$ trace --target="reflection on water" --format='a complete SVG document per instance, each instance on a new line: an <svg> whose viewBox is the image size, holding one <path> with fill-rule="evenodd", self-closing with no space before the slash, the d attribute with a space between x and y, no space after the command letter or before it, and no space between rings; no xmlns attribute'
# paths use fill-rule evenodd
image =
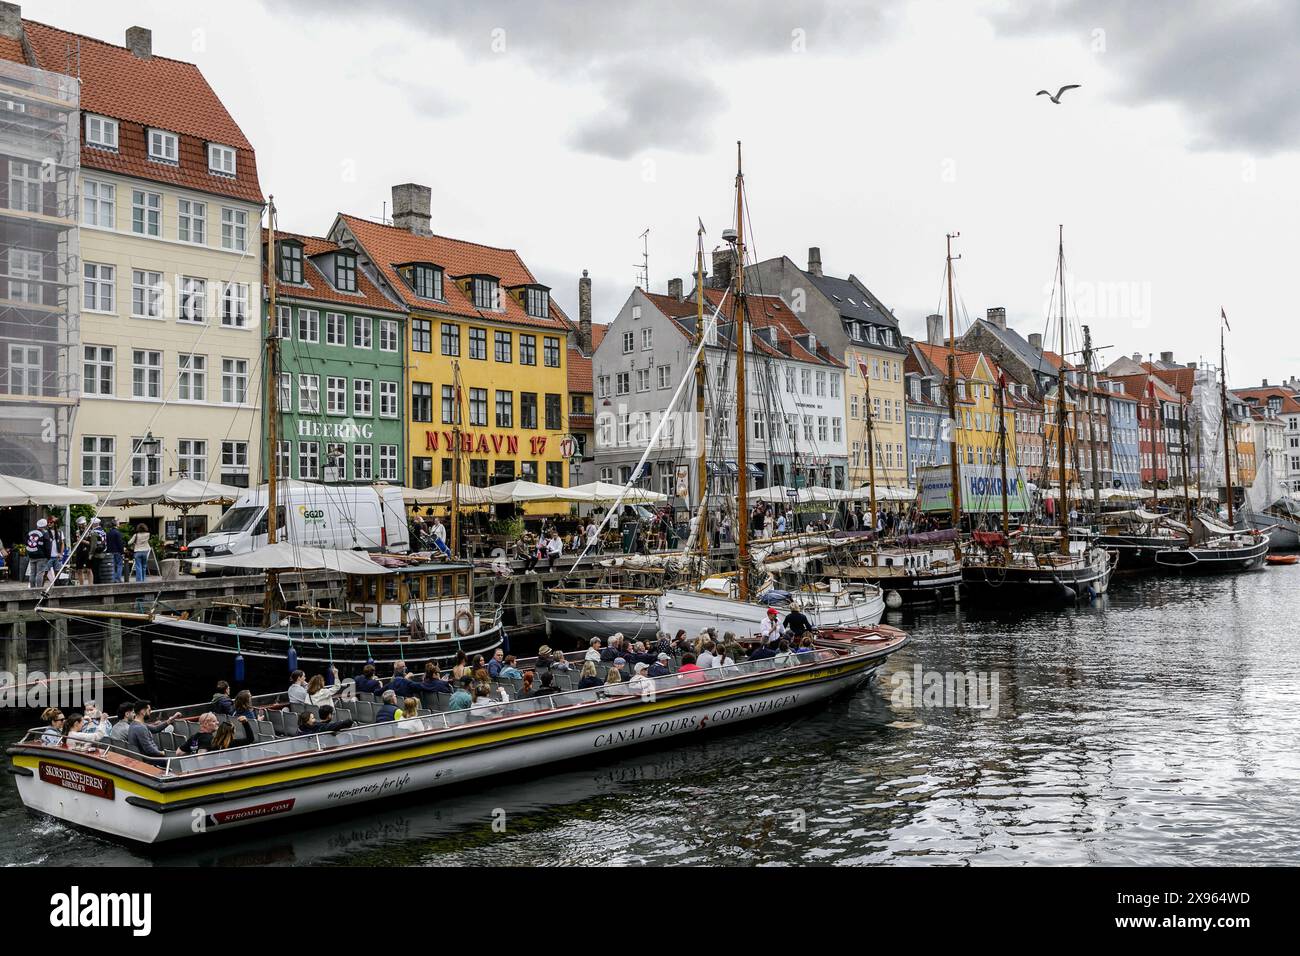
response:
<svg viewBox="0 0 1300 956"><path fill-rule="evenodd" d="M616 760L531 773L519 780L296 823L295 832L251 831L243 838L144 853L35 818L20 807L11 781L0 790L1 863L106 865L157 862L209 865L374 864L697 864L1296 863L1300 858L1300 761L1295 746L1300 700L1300 565L1229 578L1119 582L1100 602L1063 611L951 610L898 618L916 640L893 658L872 687L816 710L689 741L671 750L632 752ZM905 706L919 666L922 673L982 672L997 679L996 708Z"/></svg>

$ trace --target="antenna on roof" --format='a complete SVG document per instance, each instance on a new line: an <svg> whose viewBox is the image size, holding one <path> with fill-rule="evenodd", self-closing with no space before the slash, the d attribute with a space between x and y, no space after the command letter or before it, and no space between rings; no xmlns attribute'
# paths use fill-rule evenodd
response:
<svg viewBox="0 0 1300 956"><path fill-rule="evenodd" d="M650 231L648 227L640 236L643 246L642 263L636 266L638 278L638 284L644 291L649 291L648 252L648 235Z"/></svg>

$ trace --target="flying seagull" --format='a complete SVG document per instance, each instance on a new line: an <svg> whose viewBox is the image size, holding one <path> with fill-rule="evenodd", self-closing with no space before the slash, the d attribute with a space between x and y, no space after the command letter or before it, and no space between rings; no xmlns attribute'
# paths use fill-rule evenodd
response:
<svg viewBox="0 0 1300 956"><path fill-rule="evenodd" d="M1079 88L1081 84L1069 84L1061 87L1054 96L1047 89L1041 90L1035 95L1048 95L1051 101L1055 104L1059 105L1061 95L1066 91L1072 89Z"/></svg>

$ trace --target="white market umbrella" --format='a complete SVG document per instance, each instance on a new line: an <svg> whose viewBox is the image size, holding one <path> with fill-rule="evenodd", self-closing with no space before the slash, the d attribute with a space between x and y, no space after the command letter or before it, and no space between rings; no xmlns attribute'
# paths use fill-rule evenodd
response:
<svg viewBox="0 0 1300 956"><path fill-rule="evenodd" d="M452 498L452 482L444 482L424 489L402 488L403 502L408 505L450 505ZM492 501L487 489L469 485L461 484L456 488L458 504L466 506L488 504Z"/></svg>
<svg viewBox="0 0 1300 956"><path fill-rule="evenodd" d="M577 495L570 489L519 479L486 488L489 501L495 504L516 503L589 501L584 495Z"/></svg>
<svg viewBox="0 0 1300 956"><path fill-rule="evenodd" d="M97 499L94 494L30 479L0 475L0 506L23 506L46 505L53 506L94 505Z"/></svg>
<svg viewBox="0 0 1300 956"><path fill-rule="evenodd" d="M622 504L649 504L668 502L668 496L648 489L637 487L624 488L624 486L608 482L596 481L585 484L573 486L566 490L575 497L570 499L602 504L610 504L622 498Z"/></svg>
<svg viewBox="0 0 1300 956"><path fill-rule="evenodd" d="M186 477L181 477L158 484L124 488L105 496L103 504L107 506L153 505L160 504L185 510L196 506L214 504L225 505L230 504L249 493L249 489Z"/></svg>

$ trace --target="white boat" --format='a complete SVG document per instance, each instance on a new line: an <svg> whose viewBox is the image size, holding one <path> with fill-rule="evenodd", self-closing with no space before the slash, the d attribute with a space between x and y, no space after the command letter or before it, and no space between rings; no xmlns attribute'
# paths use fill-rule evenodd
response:
<svg viewBox="0 0 1300 956"><path fill-rule="evenodd" d="M882 588L871 584L846 586L836 578L824 586L804 588L787 592L792 597L788 604L768 604L757 601L740 601L736 595L732 578L710 578L697 589L666 589L657 601L660 628L671 635L683 629L691 636L710 626L720 633L730 632L739 636L751 636L759 631L771 607L776 607L782 617L795 608L801 610L820 631L878 624L883 615L885 607Z"/></svg>
<svg viewBox="0 0 1300 956"><path fill-rule="evenodd" d="M435 712L400 722L363 723L342 731L272 738L242 747L151 761L101 742L84 749L42 743L43 729L35 729L8 750L20 797L27 808L104 835L151 844L268 823L284 827L289 819L321 810L351 807L563 761L594 756L635 745L659 743L813 705L864 683L908 638L902 631L883 626L818 642L813 652L663 676L638 693L624 684L531 697L478 709ZM190 720L212 707L207 702L181 711ZM285 704L279 696L255 702L274 707ZM291 709L275 711L292 719Z"/></svg>

